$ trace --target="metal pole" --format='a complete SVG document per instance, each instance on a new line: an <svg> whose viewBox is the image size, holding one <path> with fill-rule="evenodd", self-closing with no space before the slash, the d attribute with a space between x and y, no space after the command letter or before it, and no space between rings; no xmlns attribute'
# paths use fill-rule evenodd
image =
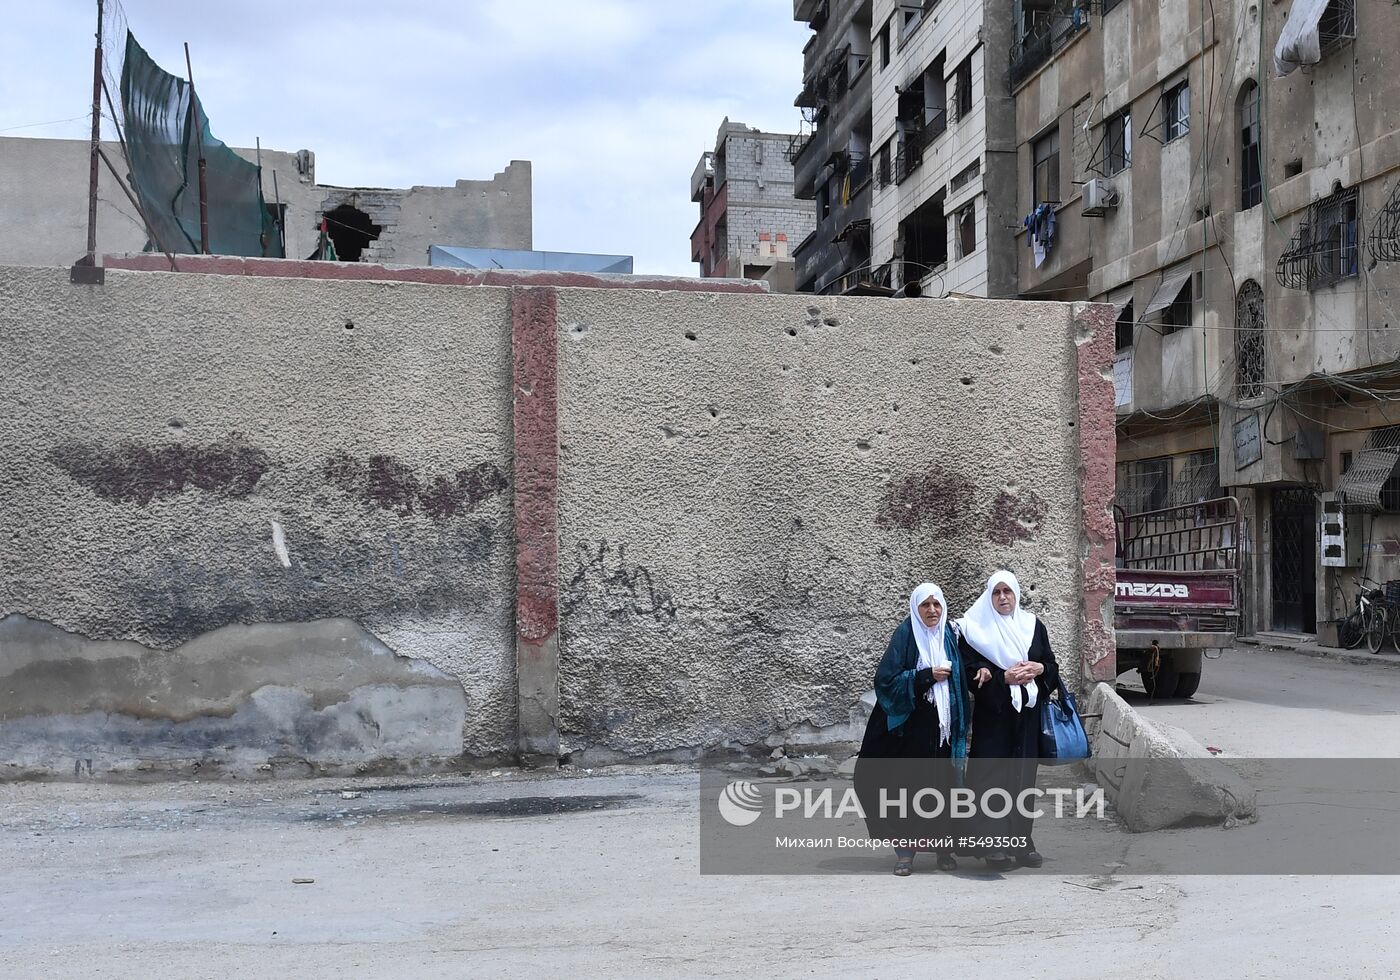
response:
<svg viewBox="0 0 1400 980"><path fill-rule="evenodd" d="M274 195L277 218L277 224L279 235L279 239L284 258L287 257L286 249L285 228L283 213L280 201L280 194L278 187L277 170L273 170Z"/></svg>
<svg viewBox="0 0 1400 980"><path fill-rule="evenodd" d="M88 219L85 264L95 267L98 184L99 176L99 156L103 49L103 22L104 0L97 0L97 26L95 47L90 152Z"/></svg>
<svg viewBox="0 0 1400 980"><path fill-rule="evenodd" d="M207 181L206 176L206 160L204 154L202 126L199 117L199 108L192 75L192 70L188 42L184 46L187 64L187 74L190 86L190 110L198 144L198 182L200 217L200 249L202 254L209 254Z"/></svg>

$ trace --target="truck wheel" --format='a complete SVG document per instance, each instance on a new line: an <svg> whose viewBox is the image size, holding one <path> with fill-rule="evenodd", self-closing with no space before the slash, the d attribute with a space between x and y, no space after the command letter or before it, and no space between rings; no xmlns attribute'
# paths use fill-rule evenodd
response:
<svg viewBox="0 0 1400 980"><path fill-rule="evenodd" d="M1201 678L1201 672L1183 672L1179 674L1176 685L1175 696L1184 699L1192 697L1197 691Z"/></svg>
<svg viewBox="0 0 1400 980"><path fill-rule="evenodd" d="M1175 696L1179 676L1175 668L1163 657L1155 673L1145 666L1139 670L1144 688L1150 700L1163 700Z"/></svg>

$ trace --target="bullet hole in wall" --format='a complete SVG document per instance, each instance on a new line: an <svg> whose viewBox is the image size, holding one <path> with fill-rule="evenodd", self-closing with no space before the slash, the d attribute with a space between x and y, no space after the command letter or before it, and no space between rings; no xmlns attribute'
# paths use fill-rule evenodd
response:
<svg viewBox="0 0 1400 980"><path fill-rule="evenodd" d="M698 339L695 331L686 331L684 335L686 340L691 341L695 341Z"/></svg>
<svg viewBox="0 0 1400 980"><path fill-rule="evenodd" d="M352 320L347 319L343 324L344 330L348 331L352 331L355 325Z"/></svg>
<svg viewBox="0 0 1400 980"><path fill-rule="evenodd" d="M824 382L824 386L826 389L830 389L834 387L834 383L829 379Z"/></svg>
<svg viewBox="0 0 1400 980"><path fill-rule="evenodd" d="M797 332L796 328L789 327L791 328L787 328L786 332L789 336L793 337L797 336Z"/></svg>
<svg viewBox="0 0 1400 980"><path fill-rule="evenodd" d="M916 356L915 358L911 358L909 364L917 366L920 362L919 360Z"/></svg>
<svg viewBox="0 0 1400 980"><path fill-rule="evenodd" d="M710 405L707 410L711 418L717 418L719 413L717 407Z"/></svg>
<svg viewBox="0 0 1400 980"><path fill-rule="evenodd" d="M168 420L167 424L170 428L178 430L183 428L184 424L182 420L178 418L172 418Z"/></svg>
<svg viewBox="0 0 1400 980"><path fill-rule="evenodd" d="M898 412L900 407L898 402L893 402L891 411Z"/></svg>
<svg viewBox="0 0 1400 980"><path fill-rule="evenodd" d="M829 316L824 319L823 323L828 326L835 327L840 325L840 321L837 317Z"/></svg>
<svg viewBox="0 0 1400 980"><path fill-rule="evenodd" d="M807 309L808 314L812 316L818 316L821 312L821 308L818 306L809 306Z"/></svg>
<svg viewBox="0 0 1400 980"><path fill-rule="evenodd" d="M965 386L971 386L973 383L973 378L965 376L960 379L961 384Z"/></svg>
<svg viewBox="0 0 1400 980"><path fill-rule="evenodd" d="M858 439L855 444L857 449L861 451L869 451L871 448L871 443L866 439Z"/></svg>

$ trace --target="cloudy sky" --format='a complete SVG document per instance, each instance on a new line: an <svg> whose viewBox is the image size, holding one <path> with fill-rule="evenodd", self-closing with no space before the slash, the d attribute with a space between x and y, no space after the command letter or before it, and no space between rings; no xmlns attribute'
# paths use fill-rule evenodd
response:
<svg viewBox="0 0 1400 980"><path fill-rule="evenodd" d="M793 21L790 0L712 0L701 5L664 0L396 0L290 3L280 0L107 0L118 28L124 18L147 51L170 72L183 73L183 41L191 46L196 82L215 136L230 144L316 151L318 182L354 186L447 185L460 178L488 178L513 158L533 161L535 248L633 254L638 272L696 274L687 243L699 211L688 199L689 174L725 116L766 130L795 130L806 26ZM0 136L85 138L90 101L95 0L7 3L6 29L0 36Z"/></svg>

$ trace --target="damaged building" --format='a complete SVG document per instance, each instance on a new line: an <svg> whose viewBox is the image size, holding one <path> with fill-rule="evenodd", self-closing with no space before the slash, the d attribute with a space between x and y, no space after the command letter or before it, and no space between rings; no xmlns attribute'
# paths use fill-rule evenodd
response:
<svg viewBox="0 0 1400 980"><path fill-rule="evenodd" d="M530 161L512 160L502 171L485 180L458 180L451 186L414 186L402 189L331 186L317 183L314 152L240 148L233 151L251 162L261 159L263 194L270 212L282 221L289 258L319 257L322 220L339 261L426 266L430 246L444 243L472 247L528 250L532 248L532 178ZM66 266L83 254L86 239L89 145L88 141L0 137L0 265ZM148 236L141 217L111 173L103 168L98 181L98 253L138 252L147 248ZM123 148L117 143L102 144L110 160L121 161Z"/></svg>

